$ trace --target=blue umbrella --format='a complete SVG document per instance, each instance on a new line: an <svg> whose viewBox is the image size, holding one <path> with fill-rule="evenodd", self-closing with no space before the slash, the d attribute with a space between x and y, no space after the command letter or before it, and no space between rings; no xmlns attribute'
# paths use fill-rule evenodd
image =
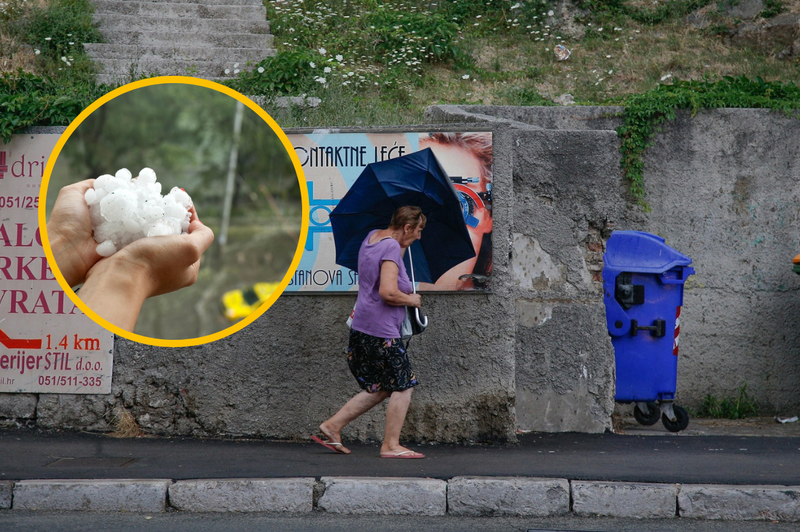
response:
<svg viewBox="0 0 800 532"><path fill-rule="evenodd" d="M412 244L415 280L419 282L434 282L452 267L476 255L464 219L460 200L452 183L430 148L404 156L368 165L331 213L330 218L336 249L336 263L356 271L360 246L370 230L387 228L394 210L402 206L411 205L420 207L427 218L427 223L420 240ZM406 253L406 268L410 271Z"/></svg>

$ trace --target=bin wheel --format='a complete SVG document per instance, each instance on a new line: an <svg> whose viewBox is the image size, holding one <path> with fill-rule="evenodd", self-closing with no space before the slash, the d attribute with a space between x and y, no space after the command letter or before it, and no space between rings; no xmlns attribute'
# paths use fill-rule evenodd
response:
<svg viewBox="0 0 800 532"><path fill-rule="evenodd" d="M667 430L671 432L678 432L686 429L689 423L689 416L687 412L684 408L678 406L674 406L673 409L676 419L673 423L666 415L662 415L662 423Z"/></svg>
<svg viewBox="0 0 800 532"><path fill-rule="evenodd" d="M651 402L646 403L647 411L642 412L637 404L635 407L633 413L637 422L645 426L650 426L656 424L661 417L661 410L657 403Z"/></svg>

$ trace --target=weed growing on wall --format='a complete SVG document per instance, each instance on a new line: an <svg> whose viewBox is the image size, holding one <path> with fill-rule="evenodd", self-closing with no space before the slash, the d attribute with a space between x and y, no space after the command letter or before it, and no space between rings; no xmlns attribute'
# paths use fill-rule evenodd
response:
<svg viewBox="0 0 800 532"><path fill-rule="evenodd" d="M646 148L652 144L652 140L660 125L675 118L676 110L689 109L694 117L700 109L729 108L766 108L795 113L800 107L800 88L792 82L766 82L760 78L753 80L742 77L727 77L714 81L677 81L668 85L661 85L650 91L624 99L623 125L616 130L622 141L621 148L623 173L630 182L630 191L634 199L647 209L645 186L643 176L644 165L642 157Z"/></svg>
<svg viewBox="0 0 800 532"><path fill-rule="evenodd" d="M747 384L743 382L738 391L738 397L721 399L709 394L705 397L699 411L697 413L697 417L723 419L742 419L754 416L758 414L758 409L754 401L748 394L746 390Z"/></svg>

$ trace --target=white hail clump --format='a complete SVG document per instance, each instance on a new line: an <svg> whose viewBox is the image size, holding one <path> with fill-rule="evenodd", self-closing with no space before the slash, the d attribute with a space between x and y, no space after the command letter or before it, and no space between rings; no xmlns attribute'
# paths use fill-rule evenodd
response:
<svg viewBox="0 0 800 532"><path fill-rule="evenodd" d="M107 257L134 241L146 237L187 233L191 216L192 200L186 192L177 187L172 188L168 195L161 196L162 183L157 183L155 172L149 168L142 169L137 178L133 179L130 170L123 168L114 175L106 174L95 179L93 188L87 190L84 197L89 208L94 238L97 243L97 254Z"/></svg>

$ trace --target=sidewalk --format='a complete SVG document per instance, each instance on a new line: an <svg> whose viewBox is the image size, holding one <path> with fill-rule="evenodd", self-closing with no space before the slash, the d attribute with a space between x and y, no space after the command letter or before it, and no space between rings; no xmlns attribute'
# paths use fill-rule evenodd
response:
<svg viewBox="0 0 800 532"><path fill-rule="evenodd" d="M746 423L695 420L682 435L626 423L625 434L522 434L518 445L425 445L411 446L427 455L425 460L388 460L379 458L377 445L351 444L352 455L338 455L314 443L146 438L116 439L101 435L65 432L47 433L25 430L0 430L0 507L13 510L204 511L249 511L365 513L435 515L603 515L615 517L800 520L800 428L781 424L768 420ZM747 436L747 432L772 436Z"/></svg>

